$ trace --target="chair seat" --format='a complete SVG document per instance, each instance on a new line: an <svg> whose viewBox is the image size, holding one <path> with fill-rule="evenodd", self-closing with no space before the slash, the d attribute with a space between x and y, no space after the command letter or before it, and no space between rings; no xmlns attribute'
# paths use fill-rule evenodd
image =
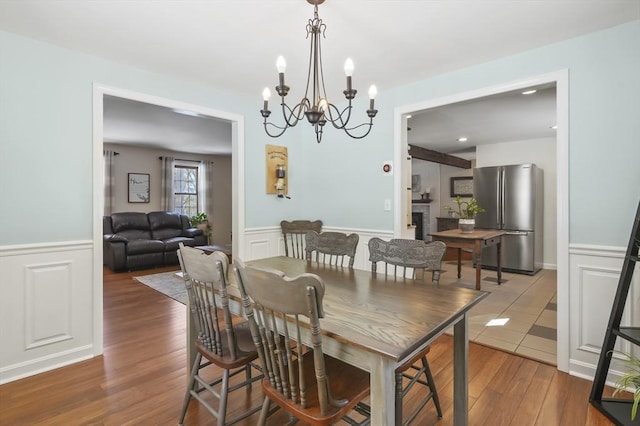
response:
<svg viewBox="0 0 640 426"><path fill-rule="evenodd" d="M308 351L303 356L303 375L307 389L307 408L303 408L299 403L294 405L272 386L268 378L264 378L261 383L266 396L298 419L302 421L316 425L325 425L334 424L356 406L360 401L368 396L369 392L370 377L368 372L326 355L324 356L325 366L332 395L335 400L348 400L346 404L341 407L330 406L330 411L323 416L320 412L320 406L313 359L313 351ZM297 364L295 368L297 372Z"/></svg>
<svg viewBox="0 0 640 426"><path fill-rule="evenodd" d="M222 368L231 369L242 367L248 363L257 359L258 355L252 339L251 333L247 321L238 324L234 324L234 330L237 341L238 351L235 360L231 355L228 345L228 340L226 334L226 330L221 330L223 335L221 339L222 349L223 356L221 356L209 350L203 342L196 340L195 346L198 351L208 360Z"/></svg>

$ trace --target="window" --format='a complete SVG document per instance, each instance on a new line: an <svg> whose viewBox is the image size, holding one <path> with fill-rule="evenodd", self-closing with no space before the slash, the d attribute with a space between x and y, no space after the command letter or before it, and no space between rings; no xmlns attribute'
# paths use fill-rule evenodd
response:
<svg viewBox="0 0 640 426"><path fill-rule="evenodd" d="M195 167L176 165L174 171L175 207L175 211L181 214L187 215L189 217L196 215L199 211L198 200L199 196L198 191L198 167Z"/></svg>

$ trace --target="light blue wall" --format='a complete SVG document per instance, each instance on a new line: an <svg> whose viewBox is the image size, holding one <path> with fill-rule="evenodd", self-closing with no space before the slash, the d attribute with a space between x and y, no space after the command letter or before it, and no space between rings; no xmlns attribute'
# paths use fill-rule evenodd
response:
<svg viewBox="0 0 640 426"><path fill-rule="evenodd" d="M300 203L287 204L265 195L265 174L264 145L268 143L286 145L288 138L274 140L266 136L262 130L259 112L262 102L258 92L255 99L248 99L189 82L144 71L5 32L0 32L0 190L2 205L0 212L0 245L92 239L92 161L93 135L92 100L94 83L207 107L245 116L247 205L249 226L269 226L279 223L280 217L299 216L292 212Z"/></svg>
<svg viewBox="0 0 640 426"><path fill-rule="evenodd" d="M379 175L382 162L393 157L393 108L519 80L563 69L569 69L570 205L570 243L626 246L631 224L640 195L640 20L617 27L432 78L402 87L383 91L377 103L380 112L371 135L362 141L334 140L329 138L319 146L305 140L306 167L315 180L307 181L306 190L319 196L307 206L306 216L320 216L330 225L348 227L393 229L392 214L382 210L382 200L393 196L392 182ZM336 132L329 129L326 133L333 136Z"/></svg>
<svg viewBox="0 0 640 426"><path fill-rule="evenodd" d="M393 108L567 68L570 74L570 242L577 243L625 246L632 217L640 195L640 118L640 20L622 26L393 89L383 88L376 102L379 111L372 134L364 140L353 140L328 127L322 143L318 145L308 124L294 129L282 138L272 139L263 134L259 113L261 98L248 99L182 80L154 74L0 31L0 193L3 204L0 213L0 245L92 239L92 83L96 83L196 104L245 116L245 168L247 228L276 226L282 218L320 218L329 226L384 230L393 230L393 213L382 210L384 198L393 198L393 180L380 172L384 161L393 159ZM265 195L264 144L284 145L289 147L290 201ZM365 100L356 105L355 118L364 120Z"/></svg>

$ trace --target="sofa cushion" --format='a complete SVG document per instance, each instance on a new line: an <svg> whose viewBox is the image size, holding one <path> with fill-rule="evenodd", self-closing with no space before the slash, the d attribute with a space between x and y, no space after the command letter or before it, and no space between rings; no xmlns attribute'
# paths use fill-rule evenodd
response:
<svg viewBox="0 0 640 426"><path fill-rule="evenodd" d="M155 239L164 240L182 235L182 222L180 214L171 212L150 212L148 215L152 238Z"/></svg>
<svg viewBox="0 0 640 426"><path fill-rule="evenodd" d="M158 240L152 240L139 239L135 240L132 240L127 243L127 256L139 254L152 253L161 253L164 251L165 245L162 241Z"/></svg>
<svg viewBox="0 0 640 426"><path fill-rule="evenodd" d="M113 233L121 233L130 230L148 231L150 230L148 217L146 213L130 212L123 213L113 213L111 216L111 224Z"/></svg>
<svg viewBox="0 0 640 426"><path fill-rule="evenodd" d="M165 251L176 251L179 247L179 243L183 243L186 246L192 247L196 245L196 240L192 238L186 237L176 237L163 240L165 244Z"/></svg>
<svg viewBox="0 0 640 426"><path fill-rule="evenodd" d="M137 240L148 240L152 239L151 234L148 230L143 230L131 229L129 230L124 230L119 233L113 235L117 235L120 239L124 238L125 240L129 242Z"/></svg>

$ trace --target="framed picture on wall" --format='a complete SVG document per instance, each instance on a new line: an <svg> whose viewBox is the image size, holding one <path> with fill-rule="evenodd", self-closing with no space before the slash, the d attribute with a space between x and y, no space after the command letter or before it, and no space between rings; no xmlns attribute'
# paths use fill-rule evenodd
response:
<svg viewBox="0 0 640 426"><path fill-rule="evenodd" d="M473 177L451 177L450 180L450 196L453 197L459 196L462 197L473 197Z"/></svg>
<svg viewBox="0 0 640 426"><path fill-rule="evenodd" d="M150 203L150 174L140 173L128 173L128 203Z"/></svg>

